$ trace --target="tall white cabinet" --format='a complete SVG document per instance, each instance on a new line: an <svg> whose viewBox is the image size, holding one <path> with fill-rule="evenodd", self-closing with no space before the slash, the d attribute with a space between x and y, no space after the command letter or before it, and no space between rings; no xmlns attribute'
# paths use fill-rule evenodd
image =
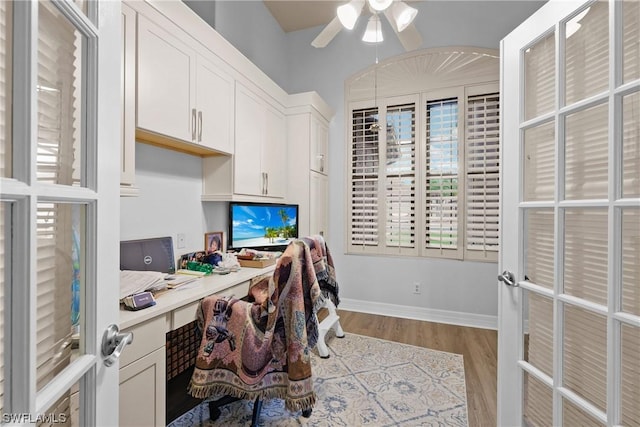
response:
<svg viewBox="0 0 640 427"><path fill-rule="evenodd" d="M334 112L322 99L317 93L312 92L291 95L287 118L287 136L289 157L293 160L288 162L287 198L288 202L298 204L300 213L299 226L299 232L301 236L317 234L326 236L328 228L329 191L328 184L328 151L329 147L328 134L328 126Z"/></svg>

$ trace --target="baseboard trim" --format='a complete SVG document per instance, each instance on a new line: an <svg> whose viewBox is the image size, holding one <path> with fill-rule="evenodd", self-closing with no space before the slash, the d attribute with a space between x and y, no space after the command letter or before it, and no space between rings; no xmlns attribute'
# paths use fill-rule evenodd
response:
<svg viewBox="0 0 640 427"><path fill-rule="evenodd" d="M358 312L402 318L456 325L461 326L497 330L497 316L484 315L451 311L407 306L351 299L341 297L339 309Z"/></svg>

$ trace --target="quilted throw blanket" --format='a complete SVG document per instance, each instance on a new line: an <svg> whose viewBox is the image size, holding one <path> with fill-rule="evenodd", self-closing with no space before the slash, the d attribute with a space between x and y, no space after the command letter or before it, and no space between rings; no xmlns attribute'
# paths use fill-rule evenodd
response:
<svg viewBox="0 0 640 427"><path fill-rule="evenodd" d="M251 286L246 301L230 298L211 296L201 301L197 320L203 334L189 388L190 394L197 398L219 397L225 395L246 399L265 398L284 398L287 409L294 411L312 408L316 398L313 388L310 354L318 339L318 324L316 314L322 300L309 249L302 241L293 241L278 260L274 275L263 277Z"/></svg>
<svg viewBox="0 0 640 427"><path fill-rule="evenodd" d="M334 263L323 236L318 235L301 238L309 248L317 279L323 296L330 299L337 308L340 302L338 294L339 290L335 272Z"/></svg>

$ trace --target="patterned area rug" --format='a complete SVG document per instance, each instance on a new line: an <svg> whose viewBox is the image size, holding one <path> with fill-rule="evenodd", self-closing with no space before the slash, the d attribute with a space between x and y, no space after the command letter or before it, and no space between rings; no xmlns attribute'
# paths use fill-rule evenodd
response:
<svg viewBox="0 0 640 427"><path fill-rule="evenodd" d="M260 418L260 426L295 426L300 425L333 427L338 426L468 426L463 357L459 355L347 333L345 338L339 339L330 335L327 341L331 356L325 360L314 354L313 364L314 386L318 397L310 418L303 418L300 413L291 413L285 410L283 400L275 399L264 402ZM214 423L209 418L208 404L204 403L172 422L169 427L206 426L250 426L253 401L238 401L221 408L222 414Z"/></svg>

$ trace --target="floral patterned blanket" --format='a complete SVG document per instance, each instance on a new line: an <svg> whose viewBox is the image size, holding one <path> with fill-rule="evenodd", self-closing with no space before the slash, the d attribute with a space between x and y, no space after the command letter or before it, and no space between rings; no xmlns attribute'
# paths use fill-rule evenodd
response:
<svg viewBox="0 0 640 427"><path fill-rule="evenodd" d="M330 253L323 236L318 235L301 238L309 248L317 279L323 296L332 300L333 304L337 307L340 301L338 293L339 289L336 277L333 260Z"/></svg>
<svg viewBox="0 0 640 427"><path fill-rule="evenodd" d="M292 411L312 408L316 400L311 373L310 354L318 339L318 324L316 314L322 300L309 249L302 241L297 240L290 244L278 261L274 274L257 280L250 288L247 301L230 298L211 296L202 300L198 312L198 324L202 328L203 334L189 388L190 394L198 398L218 397L228 395L246 399L265 398L280 398L285 400L286 407Z"/></svg>

